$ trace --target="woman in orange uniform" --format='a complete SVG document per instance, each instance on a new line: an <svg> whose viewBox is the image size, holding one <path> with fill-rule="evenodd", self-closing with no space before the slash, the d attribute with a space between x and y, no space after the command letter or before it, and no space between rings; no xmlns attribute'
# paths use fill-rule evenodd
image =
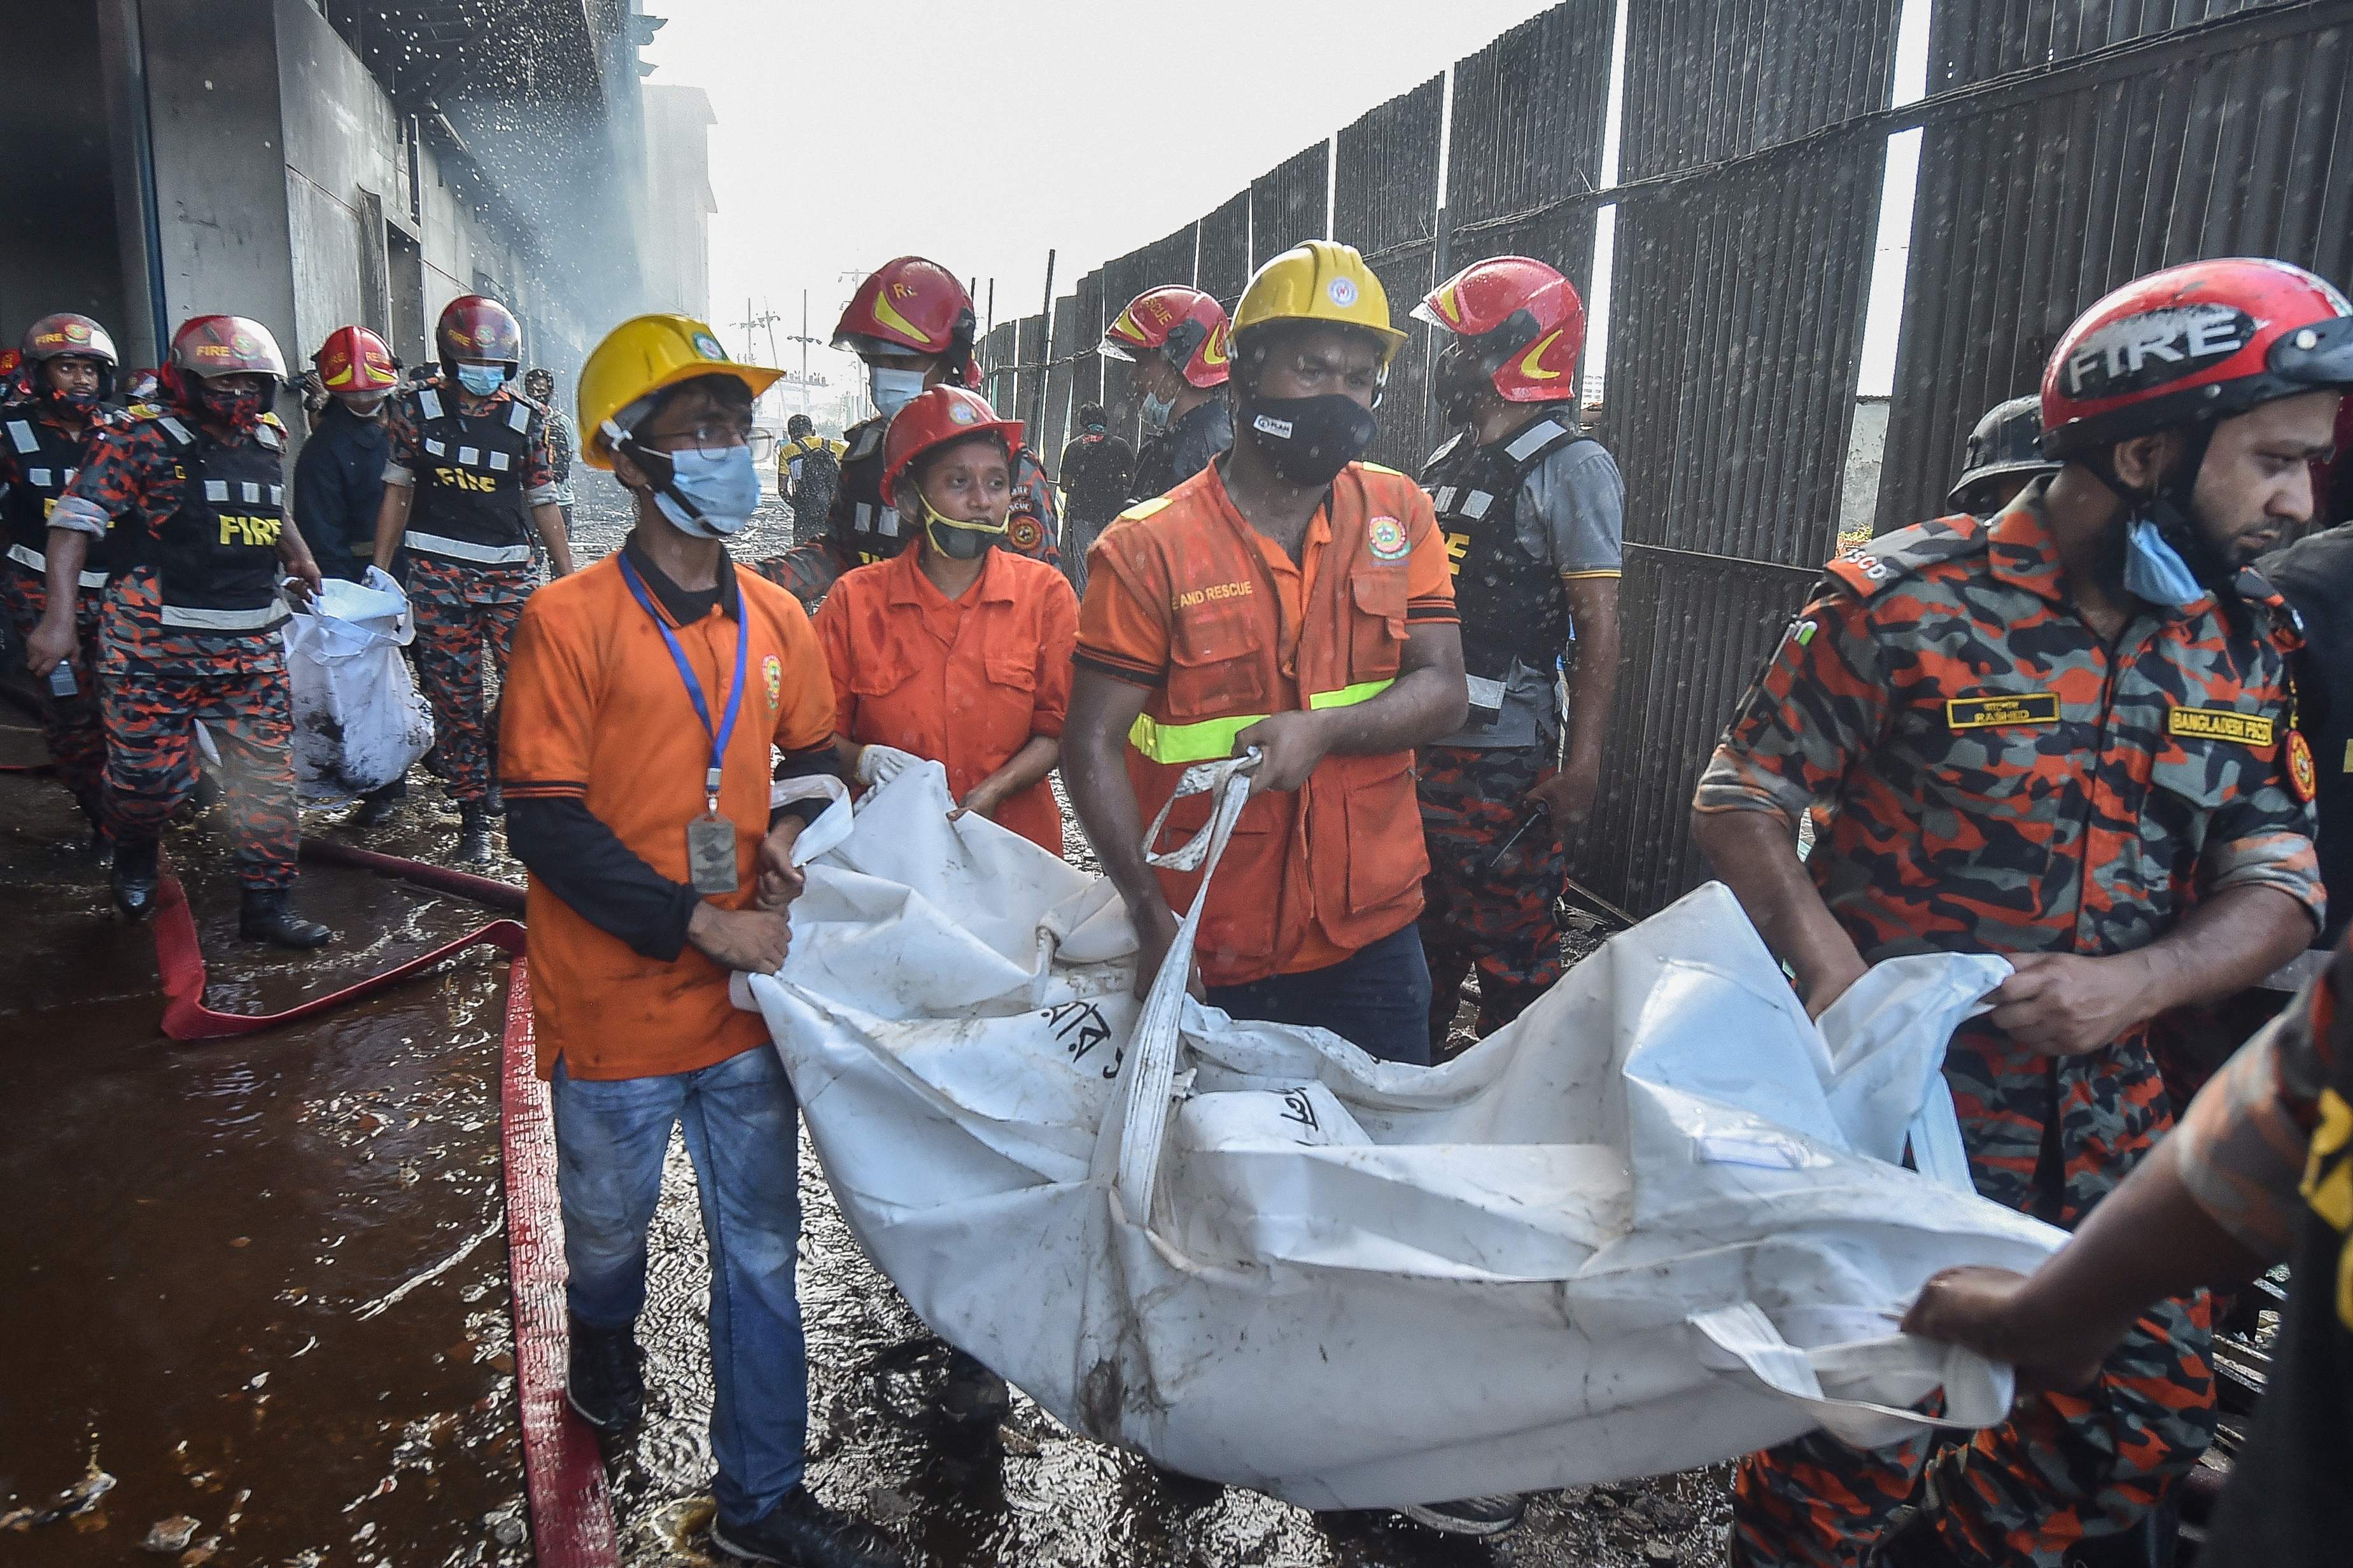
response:
<svg viewBox="0 0 2353 1568"><path fill-rule="evenodd" d="M921 393L892 421L885 445L881 500L897 510L918 548L846 574L828 595L815 620L837 689L837 747L861 784L878 785L920 759L942 762L958 811L981 814L1060 855L1062 820L1047 777L1056 765L1071 680L1077 602L1065 579L1050 565L996 546L1005 535L1013 499L1012 455L1023 443L1022 424L1001 418L978 393L944 384Z"/></svg>

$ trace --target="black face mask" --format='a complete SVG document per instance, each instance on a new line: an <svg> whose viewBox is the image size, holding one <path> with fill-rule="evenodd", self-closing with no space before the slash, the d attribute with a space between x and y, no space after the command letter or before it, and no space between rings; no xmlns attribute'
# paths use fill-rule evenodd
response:
<svg viewBox="0 0 2353 1568"><path fill-rule="evenodd" d="M1345 394L1329 394L1302 398L1254 398L1245 408L1246 429L1250 439L1267 457L1276 474L1290 483L1311 489L1329 485L1345 467L1361 458L1377 433L1378 424L1373 413Z"/></svg>

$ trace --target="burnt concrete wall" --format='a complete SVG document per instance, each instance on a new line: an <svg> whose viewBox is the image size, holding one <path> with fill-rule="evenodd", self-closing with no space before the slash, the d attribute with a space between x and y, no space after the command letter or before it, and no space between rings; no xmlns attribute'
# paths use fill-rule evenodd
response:
<svg viewBox="0 0 2353 1568"><path fill-rule="evenodd" d="M0 37L12 62L0 100L0 346L14 346L29 322L51 311L72 309L106 323L129 354L107 117L96 11L90 5L46 0L0 0Z"/></svg>

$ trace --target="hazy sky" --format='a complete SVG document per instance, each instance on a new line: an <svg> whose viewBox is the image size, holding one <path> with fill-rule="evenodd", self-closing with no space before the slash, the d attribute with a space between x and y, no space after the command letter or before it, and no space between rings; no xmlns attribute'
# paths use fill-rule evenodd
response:
<svg viewBox="0 0 2353 1568"><path fill-rule="evenodd" d="M712 132L712 308L723 337L742 345L745 303L778 313L779 356L791 365L805 287L812 335L825 340L857 277L898 253L922 253L979 282L983 315L992 278L998 321L1040 310L1048 247L1056 248L1055 294L1067 294L1083 273L1202 216L1280 162L1548 7L1555 0L1185 0L1166 5L1127 0L902 0L889 6L784 0L645 0L671 18L645 53L656 82L698 85L711 95L718 122ZM1918 145L1916 131L1894 142L1862 367L1862 392L1885 393L1894 354ZM1925 68L1927 0L1904 0L1895 101L1919 97ZM1591 373L1607 347L1607 259L1597 275ZM853 366L819 352L810 368L839 381Z"/></svg>
<svg viewBox="0 0 2353 1568"><path fill-rule="evenodd" d="M647 0L647 8L672 18L645 52L656 82L700 85L713 100L712 305L723 336L739 345L745 295L789 319L777 332L797 331L801 289L810 289L811 332L824 339L853 282L840 279L907 251L929 255L965 277L996 278L997 320L1039 311L1048 247L1056 247L1058 296L1088 270L1200 216L1279 162L1546 8L1552 0L1391 0L1345 5L1326 0L975 0L818 5L797 0Z"/></svg>

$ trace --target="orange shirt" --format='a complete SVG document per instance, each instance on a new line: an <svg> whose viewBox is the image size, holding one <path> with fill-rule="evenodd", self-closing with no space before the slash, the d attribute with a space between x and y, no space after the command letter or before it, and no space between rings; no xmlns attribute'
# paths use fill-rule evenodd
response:
<svg viewBox="0 0 2353 1568"><path fill-rule="evenodd" d="M958 801L1003 765L1034 736L1060 737L1069 702L1078 605L1060 573L1040 561L991 549L978 581L959 598L951 600L922 572L916 547L853 571L839 578L821 605L815 624L832 674L837 729L854 742L891 746L945 764L950 792ZM994 820L1060 855L1062 820L1049 781L1044 778L1004 801Z"/></svg>
<svg viewBox="0 0 2353 1568"><path fill-rule="evenodd" d="M501 705L501 770L508 799L575 797L661 877L688 882L686 825L703 814L711 740L661 636L610 557L533 593L516 629ZM646 958L598 929L533 878L526 900L539 1071L545 1078L560 1056L572 1077L611 1080L696 1070L768 1043L765 1023L731 1004L728 973L690 946L672 962ZM773 748L797 752L826 745L834 731L832 689L815 635L797 599L753 573L733 574L746 637L746 690L723 765L720 810L736 827L739 889L706 900L732 910L748 906L754 894L756 851L767 830ZM703 618L673 630L699 679L714 724L723 715L736 657L737 621L714 606Z"/></svg>
<svg viewBox="0 0 2353 1568"><path fill-rule="evenodd" d="M1351 540L1368 540L1344 559L1335 555L1333 517L1323 508L1310 521L1297 562L1240 516L1214 464L1160 500L1136 507L1110 527L1091 551L1087 597L1081 610L1076 662L1139 685L1166 688L1173 664L1200 668L1236 652L1239 615L1272 636L1280 676L1255 707L1272 713L1303 707L1298 680L1301 639L1324 572L1348 573L1360 607L1372 574L1403 570L1403 625L1456 621L1449 557L1428 497L1409 478L1376 465L1357 464L1345 470L1333 490ZM1274 591L1272 611L1256 606L1257 584L1246 581L1204 584L1179 593L1144 591L1163 575L1129 530L1164 535L1212 521L1235 528L1252 543ZM1203 949L1204 977L1216 985L1329 967L1365 944L1335 938L1332 926L1345 921L1345 895L1301 909L1271 959L1239 954L1229 967L1208 942ZM1276 901L1276 889L1244 886L1248 872L1231 876L1222 868L1212 895L1211 915L1235 899ZM1421 829L1417 814L1373 826L1372 813L1351 811L1349 828L1408 835L1418 856ZM1276 799L1261 795L1246 809L1237 834L1275 833ZM1207 814L1200 803L1187 800L1171 811L1168 839L1197 827ZM1163 885L1180 911L1189 898L1193 879L1162 873ZM1316 771L1361 768L1365 760L1328 758ZM1147 823L1162 803L1138 797ZM1325 875L1345 885L1345 872L1327 868Z"/></svg>

